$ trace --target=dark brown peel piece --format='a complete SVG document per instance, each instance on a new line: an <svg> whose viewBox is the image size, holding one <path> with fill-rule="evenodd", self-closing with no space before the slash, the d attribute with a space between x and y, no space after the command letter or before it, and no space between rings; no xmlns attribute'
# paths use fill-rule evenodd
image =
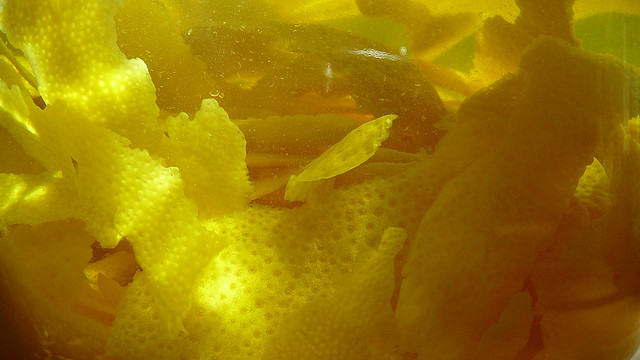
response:
<svg viewBox="0 0 640 360"><path fill-rule="evenodd" d="M233 43L239 36L213 35L231 31L228 25L195 29L188 35L191 51L208 63L210 68L221 68L228 73L245 61L250 62L248 72L255 75L254 83L245 83L241 86L233 85L230 78L223 98L219 99L221 104L234 117L281 114L288 108L296 108L290 104L305 94L316 93L325 98L338 100L347 97L353 98L360 112L370 114L376 117L392 113L399 116L390 143L405 150L417 151L421 147L435 145L442 133L432 125L445 117L446 111L436 90L410 59L372 40L359 37L327 26L314 24L286 24L270 23L256 27L244 26L241 31L245 38L239 43ZM219 49L233 53L227 64L220 64L219 56L208 56ZM259 64L268 65L259 70ZM234 25L235 32L241 25ZM234 52L237 47L244 49ZM254 57L259 52L260 58Z"/></svg>

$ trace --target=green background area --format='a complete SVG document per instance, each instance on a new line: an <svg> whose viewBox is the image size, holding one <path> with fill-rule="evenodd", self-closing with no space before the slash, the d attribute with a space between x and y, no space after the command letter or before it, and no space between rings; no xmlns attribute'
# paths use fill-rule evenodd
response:
<svg viewBox="0 0 640 360"><path fill-rule="evenodd" d="M616 13L604 13L577 20L574 27L576 35L581 41L584 48L592 52L614 55L640 68L640 16ZM395 50L405 47L411 52L410 40L404 28L389 18L373 18L357 16L332 20L329 24L334 27L353 34L373 39ZM469 72L473 67L473 56L475 48L475 34L466 38L435 60L436 64L445 65L463 72Z"/></svg>
<svg viewBox="0 0 640 360"><path fill-rule="evenodd" d="M575 26L575 31L576 35L582 42L582 46L588 50L597 53L611 54L618 57L635 66L640 68L640 16L619 14L620 13L609 13L596 15L576 21Z"/></svg>
<svg viewBox="0 0 640 360"><path fill-rule="evenodd" d="M475 48L475 34L464 39L435 60L435 64L447 66L462 72L469 72L473 67L473 63Z"/></svg>
<svg viewBox="0 0 640 360"><path fill-rule="evenodd" d="M390 18L384 17L374 17L354 16L352 17L338 18L327 23L336 28L361 37L373 39L378 42L387 46L391 49L397 51L402 47L410 48L410 39L403 26L396 23Z"/></svg>
<svg viewBox="0 0 640 360"><path fill-rule="evenodd" d="M577 38L581 40L582 45L585 49L595 53L610 54L620 58L635 66L640 68L640 16L615 13L604 13L577 20L574 27ZM436 63L449 66L463 72L467 72L473 68L473 56L475 40L475 36L470 36L461 42L437 59Z"/></svg>

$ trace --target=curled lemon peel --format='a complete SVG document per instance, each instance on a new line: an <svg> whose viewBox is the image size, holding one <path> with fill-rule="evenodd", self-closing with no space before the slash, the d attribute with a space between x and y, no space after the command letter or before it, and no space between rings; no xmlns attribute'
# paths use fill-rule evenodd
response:
<svg viewBox="0 0 640 360"><path fill-rule="evenodd" d="M6 89L0 93L0 103L5 104L12 101L22 105L15 107L27 112L14 112L0 118L1 122L33 157L51 171L61 171L63 188L70 187L73 197L62 197L54 201L52 214L39 212L27 214L29 223L51 220L51 215L68 216L70 211L73 217L84 220L88 228L104 247L114 247L124 236L133 245L138 263L148 274L162 305L167 308L167 321L175 326L180 323L189 307L189 293L200 270L227 242L203 228L198 221L197 205L184 196L184 185L177 168L164 167L145 151L129 148L127 140L109 130L86 121L84 117L67 108L62 102L49 106L44 110L25 103L16 87L12 90ZM22 196L21 201L26 202L30 200ZM20 119L30 119L27 123Z"/></svg>
<svg viewBox="0 0 640 360"><path fill-rule="evenodd" d="M352 169L363 163L375 154L382 143L389 135L389 130L397 115L387 115L361 125L349 133L339 142L328 149L310 163L306 167L299 175L293 175L288 182L285 191L285 199L289 201L300 201L308 199L314 188L320 185L319 181L329 179Z"/></svg>
<svg viewBox="0 0 640 360"><path fill-rule="evenodd" d="M418 220L431 203L436 192L431 190L424 174L433 174L421 161L412 161L388 178L374 177L331 191L325 198L313 199L297 208L283 209L254 205L221 221L212 219L202 220L205 227L234 239L206 269L195 291L193 307L185 319L185 326L189 331L189 338L171 336L160 326L157 301L151 295L146 275L142 273L134 278L135 290L125 296L108 345L109 354L135 359L147 356L164 358L212 356L229 359L261 359L264 345L275 333L280 322L289 314L307 302L332 293L334 289L332 279L350 270L357 253L365 257L379 244L380 236L386 227L405 226L408 239L412 239ZM136 342L132 334L149 333L144 343ZM394 284L398 281L399 274L396 269ZM410 189L415 189L420 195L416 197ZM318 229L332 229L325 233Z"/></svg>
<svg viewBox="0 0 640 360"><path fill-rule="evenodd" d="M14 190L2 194L10 198L3 205L3 226L12 223L36 223L73 217L83 219L91 232L104 247L113 247L125 236L133 246L138 264L148 273L154 291L159 297L165 319L173 328L181 328L182 319L189 308L191 289L198 273L227 242L199 225L196 205L183 194L200 199L202 216L232 212L246 205L252 190L247 178L244 137L213 100L205 100L193 121L180 117L167 121L170 139L164 141L157 121L158 115L153 85L145 64L140 59L126 59L116 44L113 16L118 1L60 2L41 5L9 1L3 4L2 30L7 33L12 44L21 48L32 64L47 108L40 111L18 87L1 89L2 123L27 152L57 177L49 175L3 175L3 181ZM198 163L207 164L206 157L219 160L196 170L183 163L187 153L199 158ZM29 211L36 196L41 197L38 211ZM210 200L227 196L236 200L235 204ZM184 169L182 174L174 167L164 167L164 161ZM218 137L200 138L205 130ZM189 152L196 144L200 145L195 153ZM87 27L75 27L81 20ZM39 9L34 13L29 10L33 5ZM130 149L132 145L146 150Z"/></svg>
<svg viewBox="0 0 640 360"><path fill-rule="evenodd" d="M29 60L38 82L38 90L47 104L51 104L60 99L65 101L69 107L83 113L92 121L105 126L127 137L137 146L154 147L160 138L157 126L158 109L155 103L155 88L148 73L146 65L140 59L127 59L117 46L113 15L120 2L91 0L83 2L67 1L41 3L32 1L8 1L3 4L0 29L7 34L11 44L21 49ZM77 26L80 22L85 26Z"/></svg>
<svg viewBox="0 0 640 360"><path fill-rule="evenodd" d="M168 165L178 167L185 184L185 195L194 200L198 205L198 210L201 217L218 216L235 212L247 206L253 190L248 178L245 147L246 142L243 134L214 99L204 99L193 120L190 120L186 113L182 113L175 117L171 117L166 120L166 136L162 148Z"/></svg>

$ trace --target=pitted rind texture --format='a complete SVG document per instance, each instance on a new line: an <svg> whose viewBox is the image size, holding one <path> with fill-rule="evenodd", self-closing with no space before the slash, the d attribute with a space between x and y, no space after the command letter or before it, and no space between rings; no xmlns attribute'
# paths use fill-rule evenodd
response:
<svg viewBox="0 0 640 360"><path fill-rule="evenodd" d="M90 232L106 247L113 247L125 236L133 246L138 263L148 274L154 292L163 308L163 314L169 323L177 327L189 308L191 291L195 280L202 269L227 243L224 239L208 231L199 224L196 204L185 197L179 169L165 167L143 150L129 148L127 140L109 130L92 123L60 102L41 110L24 98L22 93L15 87L11 90L5 88L0 91L0 101L3 110L0 124L6 127L31 156L52 172L60 171L66 183L46 195L53 195L69 186L74 197L62 197L52 203L52 213L64 218L71 212L74 217L84 220ZM38 212L23 215L25 223L36 223L53 219Z"/></svg>
<svg viewBox="0 0 640 360"><path fill-rule="evenodd" d="M353 272L339 279L335 287L335 292L327 298L319 298L305 305L287 317L280 325L277 333L267 342L263 359L267 360L288 359L380 359L394 354L396 345L395 330L390 300L394 287L394 258L406 240L406 232L400 228L387 228L377 249L364 260L354 266Z"/></svg>
<svg viewBox="0 0 640 360"><path fill-rule="evenodd" d="M144 62L139 59L127 59L117 46L113 16L121 1L114 0L105 1L99 0L77 1L70 0L54 1L41 1L21 0L5 2L0 18L1 30L7 34L11 44L21 49L27 57L35 73L38 84L38 90L47 104L52 104L58 100L64 100L70 108L83 113L94 123L102 124L131 140L134 146L156 147L161 135L157 126L158 109L155 103L155 89Z"/></svg>
<svg viewBox="0 0 640 360"><path fill-rule="evenodd" d="M192 121L185 113L166 119L166 135L162 149L169 165L178 167L185 184L185 195L197 202L201 218L229 214L245 208L248 204L253 190L248 178L248 172L245 160L246 154L246 142L244 136L235 124L230 121L226 112L212 99L205 99Z"/></svg>
<svg viewBox="0 0 640 360"><path fill-rule="evenodd" d="M310 301L330 295L335 291L332 280L352 270L357 255L368 256L378 245L386 227L404 227L409 237L413 236L417 223L430 204L429 187L424 182L423 164L416 163L387 179L377 178L332 191L328 198L311 200L299 208L289 209L276 209L260 206L253 206L222 221L204 221L205 225L217 234L234 240L206 269L194 293L193 308L183 321L189 337L176 337L156 325L159 308L151 303L152 297L131 297L127 293L115 321L108 351L113 355L142 360L146 354L157 354L160 345L166 350L168 359L177 354L188 354L187 358L239 359L261 359L265 342L272 337L285 317ZM154 329L151 333L145 333L145 342L130 341L139 327ZM150 307L156 312L142 311Z"/></svg>
<svg viewBox="0 0 640 360"><path fill-rule="evenodd" d="M190 193L200 185L199 191L207 191L203 184L217 180L220 187L202 202L203 213L224 212L247 205L250 191L244 160L244 137L212 99L205 101L197 119L179 126L170 120L169 133L176 135L174 140L163 144L157 117L154 88L144 63L140 60L126 58L116 44L113 16L119 1L45 1L5 1L1 18L3 28L13 45L22 49L31 63L47 106L45 110L36 108L23 90L2 88L2 123L25 150L52 174L48 180L3 176L12 188L12 203L1 210L12 212L13 220L34 224L73 216L85 221L89 230L104 247L114 247L124 236L133 245L138 263L147 273L165 319L173 328L181 328L180 322L188 310L194 281L206 264L226 245L226 241L203 228L198 221L198 209L195 203L184 196L185 182ZM186 154L201 134L203 123L198 117L220 120L203 125L206 130L227 138L233 144L222 143L219 138L202 139L199 157L211 157L222 161L208 167L209 176L198 178L182 160L174 162L185 171L185 181L177 167L168 167L156 156L171 153ZM46 194L41 197L49 205L39 211L25 212L36 193L28 190L29 185ZM237 197L237 203L227 208L211 209L212 198L223 192L228 197Z"/></svg>

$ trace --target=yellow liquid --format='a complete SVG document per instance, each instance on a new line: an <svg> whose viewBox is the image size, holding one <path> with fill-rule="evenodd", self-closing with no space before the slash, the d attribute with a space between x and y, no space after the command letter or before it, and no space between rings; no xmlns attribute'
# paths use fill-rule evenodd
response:
<svg viewBox="0 0 640 360"><path fill-rule="evenodd" d="M640 345L640 146L640 6L634 1L497 1L358 0L296 1L123 0L121 5L106 0L41 2L8 0L0 10L3 49L0 70L0 273L2 308L0 358L139 359L631 359Z"/></svg>

